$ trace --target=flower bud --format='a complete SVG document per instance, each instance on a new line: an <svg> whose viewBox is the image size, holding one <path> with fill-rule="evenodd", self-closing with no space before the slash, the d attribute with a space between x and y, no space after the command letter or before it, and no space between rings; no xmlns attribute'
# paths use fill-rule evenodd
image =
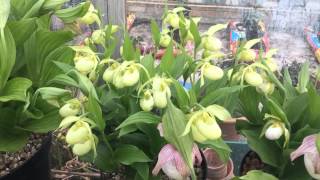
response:
<svg viewBox="0 0 320 180"><path fill-rule="evenodd" d="M151 111L154 105L154 101L150 90L147 90L144 94L143 98L140 101L140 106L143 111Z"/></svg>
<svg viewBox="0 0 320 180"><path fill-rule="evenodd" d="M239 59L242 61L249 62L255 61L256 57L256 52L252 49L246 49L242 51L241 51L239 55Z"/></svg>
<svg viewBox="0 0 320 180"><path fill-rule="evenodd" d="M274 72L278 70L278 66L276 62L275 63L274 59L270 58L265 61L267 66L269 67L272 72Z"/></svg>
<svg viewBox="0 0 320 180"><path fill-rule="evenodd" d="M160 47L161 46L165 48L168 47L171 41L171 37L167 34L161 34L159 45L160 43Z"/></svg>
<svg viewBox="0 0 320 180"><path fill-rule="evenodd" d="M261 75L254 71L249 71L245 73L244 77L246 82L250 85L254 86L258 86L262 84L263 82L263 77L262 79Z"/></svg>
<svg viewBox="0 0 320 180"><path fill-rule="evenodd" d="M87 123L82 121L78 121L69 129L66 135L66 142L73 145L74 144L83 143L87 138L90 134Z"/></svg>
<svg viewBox="0 0 320 180"><path fill-rule="evenodd" d="M222 47L222 42L217 38L210 36L208 38L207 36L204 40L204 47L206 50L215 51L219 51Z"/></svg>
<svg viewBox="0 0 320 180"><path fill-rule="evenodd" d="M195 126L191 126L191 130L193 139L197 142L201 143L207 140L207 137L203 136Z"/></svg>
<svg viewBox="0 0 320 180"><path fill-rule="evenodd" d="M216 121L213 117L210 117L208 113L204 112L202 115L202 119L196 120L195 122L195 126L197 129L201 134L202 135L208 139L213 140L220 138L222 133L220 128Z"/></svg>
<svg viewBox="0 0 320 180"><path fill-rule="evenodd" d="M275 140L279 139L282 135L283 134L283 130L280 124L278 123L274 123L270 126L269 126L265 133L265 137L270 140Z"/></svg>
<svg viewBox="0 0 320 180"><path fill-rule="evenodd" d="M103 74L103 80L108 83L111 83L113 79L115 72L119 66L118 64L114 63L109 67L107 68Z"/></svg>
<svg viewBox="0 0 320 180"><path fill-rule="evenodd" d="M273 83L269 82L265 82L260 85L256 87L256 90L259 92L269 95L273 93L275 87Z"/></svg>
<svg viewBox="0 0 320 180"><path fill-rule="evenodd" d="M126 70L125 71L122 77L124 86L125 86L129 87L135 85L139 80L140 76L139 71L135 66L132 66L130 67Z"/></svg>
<svg viewBox="0 0 320 180"><path fill-rule="evenodd" d="M125 87L125 85L123 81L123 76L122 72L117 72L114 74L113 83L116 87L120 89Z"/></svg>
<svg viewBox="0 0 320 180"><path fill-rule="evenodd" d="M100 24L100 19L97 13L97 12L92 4L91 4L87 12L84 16L79 19L80 22L88 25L93 24L94 22L98 22L96 23Z"/></svg>
<svg viewBox="0 0 320 180"><path fill-rule="evenodd" d="M88 138L87 140L82 143L78 143L73 146L72 150L73 154L77 155L78 156L82 156L88 153L92 148L92 144L93 142Z"/></svg>
<svg viewBox="0 0 320 180"><path fill-rule="evenodd" d="M92 61L88 59L83 58L78 60L75 63L75 68L81 73L86 75L91 72L94 68L95 67L95 63Z"/></svg>
<svg viewBox="0 0 320 180"><path fill-rule="evenodd" d="M167 16L167 21L172 27L177 29L178 27L179 29L179 24L180 20L179 16L175 13L169 13Z"/></svg>
<svg viewBox="0 0 320 180"><path fill-rule="evenodd" d="M204 70L203 72L205 77L211 80L218 80L222 78L224 73L222 69L220 67L209 64L207 64L206 66L205 64Z"/></svg>
<svg viewBox="0 0 320 180"><path fill-rule="evenodd" d="M165 91L153 91L153 97L155 106L159 108L165 108L167 105L167 92Z"/></svg>
<svg viewBox="0 0 320 180"><path fill-rule="evenodd" d="M81 104L78 100L74 99L74 100L69 102L63 106L59 109L59 113L62 117L73 116L77 115L80 112Z"/></svg>
<svg viewBox="0 0 320 180"><path fill-rule="evenodd" d="M105 34L103 30L95 30L92 34L91 39L92 37L93 42L97 44L104 44L105 42Z"/></svg>

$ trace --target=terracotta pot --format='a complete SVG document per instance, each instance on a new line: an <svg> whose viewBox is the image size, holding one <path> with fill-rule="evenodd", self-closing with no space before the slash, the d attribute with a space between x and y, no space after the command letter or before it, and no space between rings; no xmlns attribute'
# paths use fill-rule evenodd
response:
<svg viewBox="0 0 320 180"><path fill-rule="evenodd" d="M207 176L207 180L229 180L233 178L234 176L233 170L234 170L233 162L230 158L229 161L228 160L227 164L223 163L219 158L217 153L212 149L207 148L204 152L204 155L206 159L208 168Z"/></svg>
<svg viewBox="0 0 320 180"><path fill-rule="evenodd" d="M229 120L226 122L222 122L224 123L219 124L222 131L222 138L227 141L236 141L245 140L245 138L237 132L236 127L235 129L236 124L236 120L245 120L243 119L240 118L236 119Z"/></svg>

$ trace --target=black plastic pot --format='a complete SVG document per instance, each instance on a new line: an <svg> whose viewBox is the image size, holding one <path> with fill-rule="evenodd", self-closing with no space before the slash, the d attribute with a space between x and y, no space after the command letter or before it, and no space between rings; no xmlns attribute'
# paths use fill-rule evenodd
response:
<svg viewBox="0 0 320 180"><path fill-rule="evenodd" d="M254 153L256 152L250 150L243 158L240 166L240 175L244 175L250 170L261 170L263 169L265 165L261 160L257 153ZM251 163L255 166L249 167L249 169L245 167L246 161L250 161L248 160L253 161L258 161L255 163Z"/></svg>
<svg viewBox="0 0 320 180"><path fill-rule="evenodd" d="M207 179L208 168L206 159L202 151L200 150L201 155L202 159L201 166L201 173L202 174L198 175L198 179L205 180Z"/></svg>
<svg viewBox="0 0 320 180"><path fill-rule="evenodd" d="M50 178L49 154L51 143L51 135L48 135L43 141L42 145L38 151L31 158L25 162L20 166L12 171L11 173L6 175L2 177L0 177L0 180L49 180Z"/></svg>

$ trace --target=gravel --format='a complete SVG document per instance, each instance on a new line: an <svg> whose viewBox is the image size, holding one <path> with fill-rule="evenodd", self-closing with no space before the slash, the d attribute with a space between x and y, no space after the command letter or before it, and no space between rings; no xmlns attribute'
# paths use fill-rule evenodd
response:
<svg viewBox="0 0 320 180"><path fill-rule="evenodd" d="M17 152L12 153L6 152L0 152L0 177L5 175L9 173L13 170L20 166L33 156L36 152L40 149L42 141L45 136L44 135L32 134L29 139L28 142L23 149Z"/></svg>

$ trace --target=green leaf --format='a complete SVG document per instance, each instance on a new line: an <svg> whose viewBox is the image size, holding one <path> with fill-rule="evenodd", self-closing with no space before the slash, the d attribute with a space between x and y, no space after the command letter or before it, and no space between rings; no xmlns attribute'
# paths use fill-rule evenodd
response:
<svg viewBox="0 0 320 180"><path fill-rule="evenodd" d="M135 163L130 166L135 169L136 169L137 172L142 179L143 180L148 180L149 174L149 167L147 163Z"/></svg>
<svg viewBox="0 0 320 180"><path fill-rule="evenodd" d="M74 35L70 32L66 32L60 31L56 32L52 32L48 30L41 29L33 34L25 43L24 46L25 55L27 67L28 72L34 84L37 85L40 83L41 74L45 73L44 70L45 70L44 65L48 64L48 60L46 60L46 59L51 52L65 44L67 42L72 40L73 36Z"/></svg>
<svg viewBox="0 0 320 180"><path fill-rule="evenodd" d="M154 42L157 48L158 46L159 48L160 36L160 31L158 26L155 20L153 18L151 21L151 27L152 37Z"/></svg>
<svg viewBox="0 0 320 180"><path fill-rule="evenodd" d="M172 40L167 48L166 47L165 53L161 60L159 67L161 71L161 72L166 73L170 73L170 70L173 63L174 58L173 51L173 43Z"/></svg>
<svg viewBox="0 0 320 180"><path fill-rule="evenodd" d="M58 75L49 81L47 84L50 85L54 83L64 85L66 86L79 87L77 82L75 80L68 76L64 74L59 74L61 75Z"/></svg>
<svg viewBox="0 0 320 180"><path fill-rule="evenodd" d="M188 94L182 85L176 80L175 81L174 79L173 84L175 88L175 96L177 99L178 106L183 110L186 111L190 108L188 108L190 104L190 98Z"/></svg>
<svg viewBox="0 0 320 180"><path fill-rule="evenodd" d="M111 153L110 150L103 142L99 142L97 146L97 157L95 158L91 157L90 160L94 159L93 160L95 165L101 170L107 172L114 172L117 168L119 165L115 160L112 155L112 151Z"/></svg>
<svg viewBox="0 0 320 180"><path fill-rule="evenodd" d="M219 100L230 95L231 94L235 93L239 91L245 87L247 86L240 86L240 85L238 86L226 87L220 88L215 91L212 91L208 93L204 96L200 102L201 105L206 106L213 104Z"/></svg>
<svg viewBox="0 0 320 180"><path fill-rule="evenodd" d="M34 18L30 18L28 19L24 19L17 21L10 21L8 24L8 25L15 40L16 47L17 46L21 46L30 36L36 29L37 28L36 23L36 19Z"/></svg>
<svg viewBox="0 0 320 180"><path fill-rule="evenodd" d="M286 125L290 126L290 124L286 115L281 107L277 102L270 98L267 98L267 106L270 111L272 115L279 117L285 124L286 122Z"/></svg>
<svg viewBox="0 0 320 180"><path fill-rule="evenodd" d="M230 155L232 151L226 143L220 138L216 140L212 140L206 141L202 143L204 147L211 148L217 153L221 161L223 161L225 164L230 159Z"/></svg>
<svg viewBox="0 0 320 180"><path fill-rule="evenodd" d="M15 101L21 101L26 102L27 100L27 90L31 87L32 83L29 79L23 78L18 78L20 77L9 80L4 88L0 93L0 102Z"/></svg>
<svg viewBox="0 0 320 180"><path fill-rule="evenodd" d="M21 126L22 128L31 132L38 133L46 133L50 131L52 131L58 128L59 125L61 120L61 116L59 115L58 110L55 110L51 112L46 114L40 119L31 119L27 121L23 124Z"/></svg>
<svg viewBox="0 0 320 180"><path fill-rule="evenodd" d="M272 175L259 170L253 170L249 171L246 175L239 178L239 179L244 180L259 180L257 179L266 180L278 180L278 178L277 178Z"/></svg>
<svg viewBox="0 0 320 180"><path fill-rule="evenodd" d="M291 124L293 124L297 122L301 119L302 116L305 116L306 112L305 112L307 108L308 104L308 98L307 94L301 94L301 95L291 98L286 102L286 106L284 107L288 120Z"/></svg>
<svg viewBox="0 0 320 180"><path fill-rule="evenodd" d="M37 0L35 4L33 4L33 5L27 12L23 17L23 19L25 19L33 17L38 15L41 8L45 1L46 0L38 0L38 2Z"/></svg>
<svg viewBox="0 0 320 180"><path fill-rule="evenodd" d="M0 31L3 31L4 27L5 28L10 12L10 0L0 0L0 5L1 3L0 10Z"/></svg>
<svg viewBox="0 0 320 180"><path fill-rule="evenodd" d="M5 130L0 128L0 142L1 140L0 149L0 153L1 151L6 152L14 152L19 150L22 149L27 142L30 133L22 130L16 129Z"/></svg>
<svg viewBox="0 0 320 180"><path fill-rule="evenodd" d="M122 145L116 149L114 153L114 158L119 162L125 165L130 165L134 163L141 162L150 162L151 160L146 156L144 152L135 146L131 145Z"/></svg>
<svg viewBox="0 0 320 180"><path fill-rule="evenodd" d="M174 58L174 59L171 64L170 69L168 69L168 71L173 78L177 79L183 75L183 74L186 70L187 64L190 59L192 61L191 57L186 54L187 53L183 53L178 55Z"/></svg>
<svg viewBox="0 0 320 180"><path fill-rule="evenodd" d="M154 60L151 54L149 54L147 55L142 58L140 63L147 69L149 74L150 74L151 77L153 77L156 72L156 70L154 64Z"/></svg>
<svg viewBox="0 0 320 180"><path fill-rule="evenodd" d="M123 55L122 55L124 60L130 61L135 60L135 48L134 48L132 40L130 38L129 34L126 32L125 31L124 38L123 51Z"/></svg>
<svg viewBox="0 0 320 180"><path fill-rule="evenodd" d="M293 97L297 95L297 91L296 90L293 86L292 84L292 80L289 73L288 68L285 68L284 73L283 84L286 90L288 98Z"/></svg>
<svg viewBox="0 0 320 180"><path fill-rule="evenodd" d="M190 31L193 36L195 44L195 48L199 47L199 46L201 43L201 38L197 25L192 18L191 20L190 18Z"/></svg>
<svg viewBox="0 0 320 180"><path fill-rule="evenodd" d="M223 30L221 29L226 29L228 25L229 24L217 24L213 26L212 26L208 29L207 34L211 36L214 34L218 31Z"/></svg>
<svg viewBox="0 0 320 180"><path fill-rule="evenodd" d="M28 137L30 133L15 127L17 122L19 119L17 115L18 111L10 108L0 108L0 115L1 113L0 120L0 152L14 152L23 148L23 146L27 143Z"/></svg>
<svg viewBox="0 0 320 180"><path fill-rule="evenodd" d="M309 82L310 77L309 68L309 62L305 62L302 67L301 71L299 73L298 79L298 83L297 87L299 92L302 93L307 92L307 86Z"/></svg>
<svg viewBox="0 0 320 180"><path fill-rule="evenodd" d="M81 3L78 5L74 7L63 9L55 11L55 15L60 18L60 19L66 23L71 23L78 19L79 18L84 16L88 10L90 6L90 2L84 2L86 3Z"/></svg>
<svg viewBox="0 0 320 180"><path fill-rule="evenodd" d="M54 62L60 62L65 63L70 65L73 62L74 52L71 48L64 46L62 46L56 49L47 56L43 64L41 76L39 80L40 87L41 86L45 85L45 84L56 76L62 74L63 72L60 68L55 65Z"/></svg>
<svg viewBox="0 0 320 180"><path fill-rule="evenodd" d="M162 122L164 138L177 149L177 150L183 158L186 164L189 168L191 170L192 178L195 178L195 174L193 166L192 158L193 140L190 134L189 132L189 134L185 136L181 136L183 133L185 129L187 122L187 118L185 114L179 109L174 106L169 98L168 99L168 103L167 107L163 116Z"/></svg>
<svg viewBox="0 0 320 180"><path fill-rule="evenodd" d="M71 70L68 74L69 75L78 82L79 87L84 94L89 95L90 92L92 92L92 96L98 100L98 97L96 93L94 85L92 83L88 77L87 77L75 70Z"/></svg>
<svg viewBox="0 0 320 180"><path fill-rule="evenodd" d="M310 88L308 91L308 96L309 94L308 101L309 99L308 109L308 113L309 117L308 122L310 126L316 128L320 128L320 122L319 124L320 114L319 108L320 106L320 97L317 93L317 90L314 88Z"/></svg>
<svg viewBox="0 0 320 180"><path fill-rule="evenodd" d="M0 75L0 92L5 85L10 75L12 69L15 63L16 57L16 48L14 39L8 27L3 30L4 29L0 29Z"/></svg>
<svg viewBox="0 0 320 180"><path fill-rule="evenodd" d="M118 137L121 137L128 134L133 132L137 130L138 129L136 125L134 124L130 125L129 125L122 128L120 130Z"/></svg>
<svg viewBox="0 0 320 180"><path fill-rule="evenodd" d="M281 149L276 143L276 142L265 139L264 137L260 138L259 137L261 130L259 129L251 129L249 130L240 130L243 135L248 139L248 144L251 149L257 153L263 162L269 165L276 167L280 167L282 154Z"/></svg>
<svg viewBox="0 0 320 180"><path fill-rule="evenodd" d="M129 116L129 117L116 128L117 130L124 127L135 124L142 123L152 124L156 124L160 122L160 117L158 116L156 116L150 112L146 112L142 111L140 112L139 112Z"/></svg>
<svg viewBox="0 0 320 180"><path fill-rule="evenodd" d="M106 125L102 115L102 113L100 105L98 101L94 96L94 92L92 91L90 91L89 96L89 98L87 106L87 111L90 113L89 116L97 125L97 127L102 133L104 130Z"/></svg>
<svg viewBox="0 0 320 180"><path fill-rule="evenodd" d="M58 8L62 8L60 7L65 3L69 1L70 0L46 0L43 6L42 5L42 9L49 10L54 10Z"/></svg>

